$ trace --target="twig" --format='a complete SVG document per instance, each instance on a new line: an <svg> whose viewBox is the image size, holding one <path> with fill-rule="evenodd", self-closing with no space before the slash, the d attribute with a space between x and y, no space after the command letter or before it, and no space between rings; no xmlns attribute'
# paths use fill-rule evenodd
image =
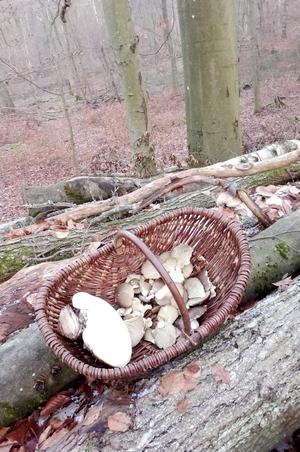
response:
<svg viewBox="0 0 300 452"><path fill-rule="evenodd" d="M154 53L144 54L141 53L141 56L147 57L148 56L153 56L157 55L166 43L168 40L170 36L173 31L175 22L174 7L174 0L172 0L172 24L170 29L165 39L159 47Z"/></svg>
<svg viewBox="0 0 300 452"><path fill-rule="evenodd" d="M26 77L19 71L15 68L9 63L1 57L0 56L0 61L3 64L7 66L20 77L24 80L31 84L37 88L43 91L53 95L60 96L60 94L55 92L53 92L41 87Z"/></svg>

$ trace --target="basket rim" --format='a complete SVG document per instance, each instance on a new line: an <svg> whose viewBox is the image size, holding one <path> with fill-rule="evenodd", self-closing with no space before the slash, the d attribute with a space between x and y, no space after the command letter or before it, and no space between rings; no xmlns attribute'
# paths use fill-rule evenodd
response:
<svg viewBox="0 0 300 452"><path fill-rule="evenodd" d="M163 350L158 350L153 355L144 357L135 362L130 362L123 368L99 368L85 363L74 356L63 345L58 334L54 332L48 321L46 310L46 298L53 285L83 264L90 264L100 255L115 248L113 240L118 231L109 236L110 241L96 250L86 252L69 262L59 270L54 276L46 278L41 288L37 291L34 306L37 324L46 343L57 357L76 372L92 378L107 381L136 377L163 365L172 359L186 352L199 345L204 338L215 331L222 325L239 302L249 278L251 261L248 241L239 223L235 220L225 217L222 213L204 208L181 208L161 215L147 222L132 228L127 228L138 237L150 227L154 227L164 222L170 218L174 219L185 214L196 214L216 220L222 224L224 228L231 231L235 237L241 256L240 265L236 281L222 304L213 317L201 324L199 328L193 332L189 338L183 336L172 346Z"/></svg>

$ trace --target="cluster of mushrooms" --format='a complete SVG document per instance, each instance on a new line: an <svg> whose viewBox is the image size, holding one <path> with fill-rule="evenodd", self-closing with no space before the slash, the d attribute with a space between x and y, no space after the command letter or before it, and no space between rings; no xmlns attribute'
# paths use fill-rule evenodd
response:
<svg viewBox="0 0 300 452"><path fill-rule="evenodd" d="M76 293L72 299L72 305L67 305L61 310L58 323L58 332L69 339L76 340L81 336L85 347L98 359L114 367L123 367L130 361L133 347L137 346L142 339L152 343L161 349L165 349L175 344L178 337L182 334L183 324L178 307L168 287L152 264L146 259L141 268L141 274L131 274L127 276L126 281L117 288L115 296L115 301L119 308L115 309L111 304L102 299L84 292ZM215 287L211 282L205 269L195 275L195 270L191 262L193 248L188 245L178 245L171 250L160 255L159 259L176 285L187 307L191 321L191 326L193 330L199 327L198 319L205 313L206 309L205 301L216 296Z"/></svg>

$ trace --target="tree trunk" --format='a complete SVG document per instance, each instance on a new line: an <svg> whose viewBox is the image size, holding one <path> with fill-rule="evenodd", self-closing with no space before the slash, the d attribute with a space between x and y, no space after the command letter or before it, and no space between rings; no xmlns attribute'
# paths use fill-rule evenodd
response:
<svg viewBox="0 0 300 452"><path fill-rule="evenodd" d="M109 0L103 0L103 8L108 31L110 35L116 61L120 74L122 89L122 93L125 100L131 149L133 153L135 168L139 176L145 177L156 173L156 166L154 156L154 148L151 142L151 129L148 114L146 98L138 54L138 46L139 38L135 35L133 25L131 19L131 13L128 0L118 0L117 2Z"/></svg>
<svg viewBox="0 0 300 452"><path fill-rule="evenodd" d="M172 39L170 26L169 22L169 18L167 6L167 0L161 0L162 12L164 24L164 29L163 27L164 33L164 39L166 43L170 60L171 65L172 87L174 90L178 85L178 74L176 60L176 56L174 52L173 43ZM175 19L173 16L173 21L175 21Z"/></svg>
<svg viewBox="0 0 300 452"><path fill-rule="evenodd" d="M14 113L15 111L15 107L8 88L8 83L4 81L0 83L0 109L1 113L6 114Z"/></svg>
<svg viewBox="0 0 300 452"><path fill-rule="evenodd" d="M239 100L237 58L234 5L234 0L188 0L184 1L177 0L178 7L184 68L187 132L188 148L192 157L192 165L197 166L226 159L241 152L239 124Z"/></svg>
<svg viewBox="0 0 300 452"><path fill-rule="evenodd" d="M259 37L260 29L258 21L258 0L249 0L249 25L252 44L252 66L253 72L252 79L254 94L254 113L259 113L262 107L261 103L260 86L260 52Z"/></svg>

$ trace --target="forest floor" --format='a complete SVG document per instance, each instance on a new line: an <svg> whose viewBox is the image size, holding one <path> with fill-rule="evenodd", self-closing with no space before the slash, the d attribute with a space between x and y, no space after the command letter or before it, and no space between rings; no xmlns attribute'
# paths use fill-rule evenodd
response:
<svg viewBox="0 0 300 452"><path fill-rule="evenodd" d="M71 160L68 129L61 106L36 106L20 113L0 117L0 213L1 223L26 214L22 199L22 191L25 186L34 185L46 185L75 175ZM77 153L82 174L122 172L131 172L131 159L123 105L117 102L99 104L95 106L79 104L71 106L71 117ZM264 108L257 114L253 114L253 95L251 89L244 89L241 94L241 126L243 147L244 153L259 149L268 144L285 139L300 138L300 112L299 108L300 88L300 81L282 78L265 81L262 85L262 96ZM187 154L184 103L182 89L175 92L152 94L149 102L157 164L162 168L186 162Z"/></svg>

